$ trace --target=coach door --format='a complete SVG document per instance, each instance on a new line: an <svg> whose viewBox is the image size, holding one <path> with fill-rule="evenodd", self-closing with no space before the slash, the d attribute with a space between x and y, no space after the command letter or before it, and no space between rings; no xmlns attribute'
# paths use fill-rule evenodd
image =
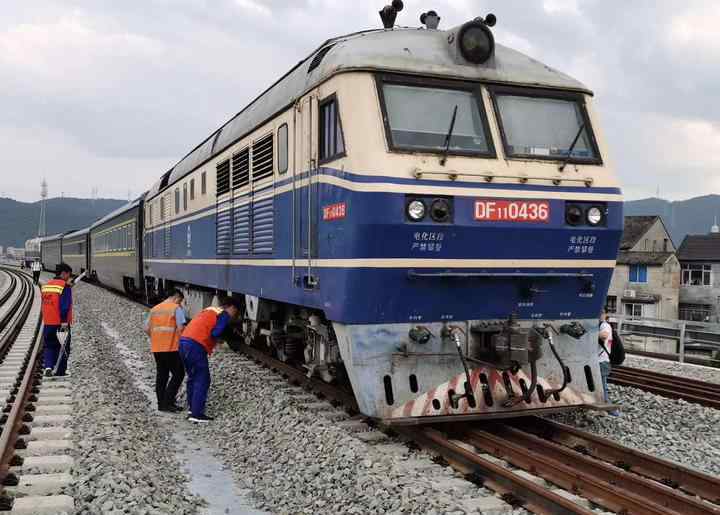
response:
<svg viewBox="0 0 720 515"><path fill-rule="evenodd" d="M296 162L293 183L293 194L294 212L293 216L295 239L293 258L294 280L297 285L307 289L315 289L318 285L314 262L318 255L318 196L319 192L317 178L318 173L317 158L316 128L317 120L317 99L313 96L308 96L298 103L296 107L294 130L294 142L295 148L299 149L299 158Z"/></svg>

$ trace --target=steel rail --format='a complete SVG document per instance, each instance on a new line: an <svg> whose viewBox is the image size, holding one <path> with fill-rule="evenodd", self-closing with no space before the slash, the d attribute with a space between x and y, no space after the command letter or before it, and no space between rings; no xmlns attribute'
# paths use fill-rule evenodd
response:
<svg viewBox="0 0 720 515"><path fill-rule="evenodd" d="M537 417L510 420L509 424L547 440L574 450L579 453L612 464L621 469L650 479L720 505L720 479L690 468L625 447L607 439L565 424Z"/></svg>
<svg viewBox="0 0 720 515"><path fill-rule="evenodd" d="M314 378L309 378L305 372L289 364L276 359L268 355L260 350L238 342L233 345L236 349L252 359L265 365L270 369L282 375L290 381L306 386L310 389L316 391L329 400L334 401L345 406L350 411L355 413L359 412L356 400L353 393L342 389L336 386Z"/></svg>
<svg viewBox="0 0 720 515"><path fill-rule="evenodd" d="M1 271L8 276L8 287L4 290L0 296L0 306L5 304L12 294L15 288L17 279L16 279L15 275L5 270Z"/></svg>
<svg viewBox="0 0 720 515"><path fill-rule="evenodd" d="M11 478L10 468L15 459L15 450L18 444L18 438L22 431L23 424L27 419L27 413L28 403L32 396L37 376L41 344L41 322L39 314L36 321L28 320L35 300L36 291L29 276L21 272L15 272L19 278L18 282L23 291L20 297L22 301L13 318L10 331L6 332L1 343L3 356L5 355L26 323L34 323L34 342L30 349L22 367L8 403L12 404L3 419L2 431L0 435L0 484L6 485L15 483L17 478ZM8 500L4 498L3 504Z"/></svg>
<svg viewBox="0 0 720 515"><path fill-rule="evenodd" d="M621 366L612 367L612 373L620 375L630 375L638 377L646 377L650 379L672 383L676 383L685 386L690 386L699 390L714 392L720 394L720 383L715 383L698 380L675 375L656 372L651 370Z"/></svg>
<svg viewBox="0 0 720 515"><path fill-rule="evenodd" d="M713 507L703 502L655 481L627 472L613 465L596 460L574 450L504 424L498 424L483 430L474 430L469 432L471 442L475 445L489 433L502 439L503 443L526 455L531 456L535 453L542 459L546 470L552 463L556 469L562 468L565 478L575 487L576 491L593 502L613 511L618 512L636 513L638 508L644 505L659 513L668 510L672 513L681 513L689 515L701 515L720 514L720 507ZM580 472L584 478L593 478L593 488L586 488L584 484L585 479L572 478ZM601 497L594 497L592 492L602 492ZM545 478L555 482L558 476ZM545 477L540 469L535 469L540 476Z"/></svg>
<svg viewBox="0 0 720 515"><path fill-rule="evenodd" d="M680 377L623 367L619 370L613 370L609 378L609 382L621 386L638 388L648 392L672 399L681 399L708 407L720 409L720 385L693 380L686 380Z"/></svg>
<svg viewBox="0 0 720 515"><path fill-rule="evenodd" d="M594 512L554 492L523 477L504 467L484 458L478 453L468 450L465 446L451 440L438 429L431 427L400 427L398 433L418 443L426 449L430 449L444 458L455 468L466 474L469 479L489 488L502 495L505 500L517 504L534 513L544 515L590 515Z"/></svg>

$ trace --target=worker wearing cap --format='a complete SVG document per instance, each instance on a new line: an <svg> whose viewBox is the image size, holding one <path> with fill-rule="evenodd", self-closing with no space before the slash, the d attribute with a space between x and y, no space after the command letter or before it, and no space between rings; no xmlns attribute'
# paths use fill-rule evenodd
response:
<svg viewBox="0 0 720 515"><path fill-rule="evenodd" d="M56 375L65 376L70 349L70 327L72 323L72 291L70 281L72 273L72 268L63 262L57 266L55 278L49 281L41 287L44 349L43 359L45 375L52 375L57 365ZM58 338L58 330L68 332L64 348L63 349Z"/></svg>
<svg viewBox="0 0 720 515"><path fill-rule="evenodd" d="M200 312L188 325L181 335L179 346L181 356L187 375L187 397L189 409L189 421L197 423L206 423L214 419L205 415L205 406L210 383L210 376L208 358L213 352L217 341L228 327L232 319L236 318L240 312L240 305L237 299L229 298L221 302L221 307L209 307Z"/></svg>
<svg viewBox="0 0 720 515"><path fill-rule="evenodd" d="M159 411L177 412L182 410L176 403L176 397L183 380L185 374L182 361L179 353L179 344L180 336L185 327L186 321L185 313L183 308L184 296L182 292L175 289L166 300L152 308L145 324L145 330L151 340L151 348L156 364L156 394Z"/></svg>

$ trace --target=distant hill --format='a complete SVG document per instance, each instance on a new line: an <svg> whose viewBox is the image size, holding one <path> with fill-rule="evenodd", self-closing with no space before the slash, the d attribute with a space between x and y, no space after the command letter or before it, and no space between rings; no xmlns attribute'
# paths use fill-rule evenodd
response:
<svg viewBox="0 0 720 515"><path fill-rule="evenodd" d="M668 230L677 247L687 234L708 234L713 223L713 217L717 216L720 222L720 195L713 194L694 198L682 201L676 201L672 202L657 198L651 198L625 202L624 215L660 215Z"/></svg>
<svg viewBox="0 0 720 515"><path fill-rule="evenodd" d="M124 200L106 199L53 198L47 200L46 208L47 212L46 217L47 231L48 235L86 227L99 218L126 203ZM37 236L40 211L40 202L30 203L25 203L6 198L0 198L0 246L7 246L22 247L27 239Z"/></svg>

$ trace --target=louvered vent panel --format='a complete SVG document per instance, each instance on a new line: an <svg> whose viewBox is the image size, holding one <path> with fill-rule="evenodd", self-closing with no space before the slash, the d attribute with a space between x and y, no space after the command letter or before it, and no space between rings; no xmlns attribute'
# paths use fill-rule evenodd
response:
<svg viewBox="0 0 720 515"><path fill-rule="evenodd" d="M250 253L251 239L251 207L249 195L245 195L236 199L236 203L240 205L234 209L233 232L233 254L246 254Z"/></svg>
<svg viewBox="0 0 720 515"><path fill-rule="evenodd" d="M312 72L316 68L318 67L324 58L327 54L334 46L333 44L323 48L316 53L312 60L308 69L308 73Z"/></svg>
<svg viewBox="0 0 720 515"><path fill-rule="evenodd" d="M252 173L253 181L256 182L262 179L273 175L273 134L271 134L266 137L254 143L252 147Z"/></svg>
<svg viewBox="0 0 720 515"><path fill-rule="evenodd" d="M247 148L232 157L232 186L233 190L240 188L249 184L250 174L250 169L249 148Z"/></svg>
<svg viewBox="0 0 720 515"><path fill-rule="evenodd" d="M252 250L253 254L272 254L274 249L274 206L273 197L271 194L269 197L258 200L254 200L252 206ZM256 197L265 195L273 191L273 186L272 185L260 191L255 192Z"/></svg>
<svg viewBox="0 0 720 515"><path fill-rule="evenodd" d="M217 203L216 226L216 255L230 255L232 235L232 215L231 202L227 202Z"/></svg>
<svg viewBox="0 0 720 515"><path fill-rule="evenodd" d="M217 173L216 192L218 197L230 191L230 160L225 160L216 166Z"/></svg>

